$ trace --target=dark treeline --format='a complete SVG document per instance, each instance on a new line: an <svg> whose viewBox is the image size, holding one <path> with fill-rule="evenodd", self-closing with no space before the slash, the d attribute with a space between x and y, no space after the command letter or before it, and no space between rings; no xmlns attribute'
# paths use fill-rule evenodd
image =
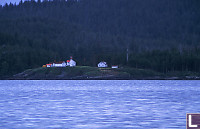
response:
<svg viewBox="0 0 200 129"><path fill-rule="evenodd" d="M14 74L29 68L39 67L46 63L54 61L67 60L72 55L79 65L83 65L96 66L99 61L107 61L109 65L119 65L137 68L151 69L160 72L166 73L172 71L189 71L200 72L200 0L110 0L70 0L36 1L33 0L22 2L18 5L10 3L0 7L0 74L1 76ZM127 47L129 50L129 63L126 62L126 53Z"/></svg>

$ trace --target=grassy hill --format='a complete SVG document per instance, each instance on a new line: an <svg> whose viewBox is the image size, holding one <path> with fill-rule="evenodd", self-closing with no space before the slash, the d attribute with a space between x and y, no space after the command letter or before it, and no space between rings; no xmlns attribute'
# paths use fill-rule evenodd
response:
<svg viewBox="0 0 200 129"><path fill-rule="evenodd" d="M10 78L8 79L23 79L28 80L26 79L41 80L48 80L52 79L59 80L71 80L75 79L94 80L99 79L104 80L125 79L200 79L200 75L199 73L189 72L176 72L165 74L164 74L150 70L140 69L131 68L129 67L116 69L106 68L101 68L86 66L78 66L76 67L66 67L60 68L56 67L48 68L44 68L42 67L33 69L29 69L23 72L17 74Z"/></svg>

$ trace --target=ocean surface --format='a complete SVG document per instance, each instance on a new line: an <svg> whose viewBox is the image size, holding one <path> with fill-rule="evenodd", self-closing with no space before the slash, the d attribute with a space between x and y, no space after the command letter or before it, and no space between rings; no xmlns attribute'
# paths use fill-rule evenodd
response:
<svg viewBox="0 0 200 129"><path fill-rule="evenodd" d="M182 129L186 128L186 113L200 113L200 81L185 81L175 80L171 81L157 80L76 80L48 80L44 81L30 80L0 80L0 128L17 128L21 129L26 128L41 128L45 129L47 128L84 129L173 129L171 128Z"/></svg>

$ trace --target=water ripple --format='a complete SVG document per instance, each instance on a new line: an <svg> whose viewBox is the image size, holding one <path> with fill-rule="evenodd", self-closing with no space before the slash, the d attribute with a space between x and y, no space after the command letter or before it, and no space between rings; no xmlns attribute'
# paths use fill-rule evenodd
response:
<svg viewBox="0 0 200 129"><path fill-rule="evenodd" d="M0 128L52 128L95 129L142 129L160 128L158 129L167 128L185 128L185 119L186 113L193 112L198 112L200 108L194 105L199 105L200 93L200 81L163 81L157 80L149 81L151 80L127 81L107 81L61 81L19 81L0 81Z"/></svg>

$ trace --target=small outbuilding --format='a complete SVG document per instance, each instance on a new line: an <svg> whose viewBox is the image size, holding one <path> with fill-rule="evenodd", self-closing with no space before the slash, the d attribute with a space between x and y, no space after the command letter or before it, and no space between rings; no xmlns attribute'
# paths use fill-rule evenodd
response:
<svg viewBox="0 0 200 129"><path fill-rule="evenodd" d="M46 64L46 67L52 67L52 64Z"/></svg>
<svg viewBox="0 0 200 129"><path fill-rule="evenodd" d="M65 61L67 62L66 65L66 66L70 66L70 60Z"/></svg>
<svg viewBox="0 0 200 129"><path fill-rule="evenodd" d="M111 69L112 68L115 69L119 68L118 65L112 65Z"/></svg>
<svg viewBox="0 0 200 129"><path fill-rule="evenodd" d="M98 67L103 68L108 67L107 63L103 61L99 63L98 62Z"/></svg>

